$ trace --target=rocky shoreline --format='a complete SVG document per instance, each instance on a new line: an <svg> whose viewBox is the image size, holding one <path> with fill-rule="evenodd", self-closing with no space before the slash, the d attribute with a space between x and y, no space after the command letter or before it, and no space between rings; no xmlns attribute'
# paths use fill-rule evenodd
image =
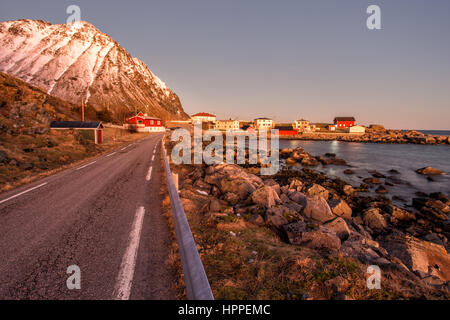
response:
<svg viewBox="0 0 450 320"><path fill-rule="evenodd" d="M330 164L342 164L346 162L330 154L319 158L311 156L301 148L293 150L280 150L281 157L292 160L305 166L302 170L294 171L287 167L274 176L259 176L260 167L251 165L242 166L225 164L175 167L174 170L180 174L180 196L186 211L207 216L211 221L221 221L228 219L243 219L248 223L260 227L269 228L284 242L291 245L311 249L326 255L337 255L355 259L363 264L379 266L383 270L396 270L416 286L438 291L445 295L449 295L450 285L450 243L450 201L449 196L441 193L425 194L412 199L412 207L408 209L397 207L379 191L377 196L360 195L367 190L363 186L355 187L338 178L334 179L308 167L320 162ZM374 171L373 179L377 179Z"/></svg>
<svg viewBox="0 0 450 320"><path fill-rule="evenodd" d="M417 131L387 130L383 128L373 129L367 128L365 134L333 133L304 133L300 135L290 136L280 136L280 139L285 140L301 140L324 141L340 141L349 142L372 143L406 144L438 145L450 145L450 136L444 136L424 134Z"/></svg>

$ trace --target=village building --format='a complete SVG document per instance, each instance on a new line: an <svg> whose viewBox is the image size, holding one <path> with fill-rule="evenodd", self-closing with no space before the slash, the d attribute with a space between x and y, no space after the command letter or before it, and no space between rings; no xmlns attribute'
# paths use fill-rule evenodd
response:
<svg viewBox="0 0 450 320"><path fill-rule="evenodd" d="M274 123L272 119L266 118L257 118L255 119L254 120L254 126L256 129L257 130L269 130L273 128L274 127Z"/></svg>
<svg viewBox="0 0 450 320"><path fill-rule="evenodd" d="M195 114L191 117L193 122L193 123L212 122L216 122L216 117L215 115L203 112Z"/></svg>
<svg viewBox="0 0 450 320"><path fill-rule="evenodd" d="M229 119L231 120L217 120L215 123L215 129L225 131L238 131L239 129L239 120L233 120Z"/></svg>
<svg viewBox="0 0 450 320"><path fill-rule="evenodd" d="M289 126L275 126L275 130L278 130L278 135L281 136L297 135L298 134L298 130L291 125Z"/></svg>
<svg viewBox="0 0 450 320"><path fill-rule="evenodd" d="M310 123L310 121L304 119L300 119L295 121L293 126L296 129L300 132L312 132L316 131L316 126Z"/></svg>
<svg viewBox="0 0 450 320"><path fill-rule="evenodd" d="M125 120L124 127L129 130L139 132L164 132L165 128L162 124L162 120L158 118L150 117L140 111L138 114Z"/></svg>
<svg viewBox="0 0 450 320"><path fill-rule="evenodd" d="M355 125L355 126L350 127L347 129L349 133L355 133L364 134L366 129L365 127L359 125Z"/></svg>
<svg viewBox="0 0 450 320"><path fill-rule="evenodd" d="M93 122L71 121L53 121L50 125L50 129L57 130L81 130L82 134L85 138L93 140L95 144L101 144L103 141L103 131L104 125L100 122Z"/></svg>
<svg viewBox="0 0 450 320"><path fill-rule="evenodd" d="M335 125L337 129L341 129L350 127L354 126L356 121L354 117L336 117L334 120L334 125Z"/></svg>

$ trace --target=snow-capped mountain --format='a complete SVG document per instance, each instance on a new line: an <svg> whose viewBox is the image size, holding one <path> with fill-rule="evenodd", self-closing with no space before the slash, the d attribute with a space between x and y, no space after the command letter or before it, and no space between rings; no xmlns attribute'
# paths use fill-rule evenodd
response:
<svg viewBox="0 0 450 320"><path fill-rule="evenodd" d="M103 33L87 22L81 22L70 24L52 24L38 20L19 20L17 21L7 21L0 23L0 71L7 73L38 87L42 88L50 94L67 101L79 105L83 102L91 105L98 110L107 108L117 117L131 111L140 110L150 115L167 119L183 119L187 117L182 108L178 96L169 89L157 76L153 74L145 64L137 58L133 58L128 52L109 36Z"/></svg>

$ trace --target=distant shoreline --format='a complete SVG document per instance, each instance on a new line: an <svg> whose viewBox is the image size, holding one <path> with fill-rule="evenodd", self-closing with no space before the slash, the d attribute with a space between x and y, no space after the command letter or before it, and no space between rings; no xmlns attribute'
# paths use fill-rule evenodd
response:
<svg viewBox="0 0 450 320"><path fill-rule="evenodd" d="M299 135L283 136L278 137L281 140L296 140L319 141L339 141L348 142L371 143L402 144L442 145L450 145L450 130L447 135L437 134L429 130L418 131L412 130L372 130L368 129L364 134L359 133L323 132L304 133ZM437 133L444 133L447 131L442 130L438 130Z"/></svg>

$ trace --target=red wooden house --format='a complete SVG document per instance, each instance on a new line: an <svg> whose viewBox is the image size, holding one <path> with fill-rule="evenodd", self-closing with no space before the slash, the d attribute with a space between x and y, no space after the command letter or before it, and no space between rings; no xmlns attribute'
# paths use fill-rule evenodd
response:
<svg viewBox="0 0 450 320"><path fill-rule="evenodd" d="M283 136L296 135L298 134L298 130L296 129L292 126L275 126L275 130L278 130L279 132L279 136Z"/></svg>
<svg viewBox="0 0 450 320"><path fill-rule="evenodd" d="M150 117L140 112L138 114L132 117L126 119L125 122L124 127L130 130L140 132L161 132L165 131L165 127L162 124L162 120L158 118Z"/></svg>
<svg viewBox="0 0 450 320"><path fill-rule="evenodd" d="M337 129L344 128L346 128L354 126L356 121L354 117L336 117L334 120L334 125L335 125Z"/></svg>

